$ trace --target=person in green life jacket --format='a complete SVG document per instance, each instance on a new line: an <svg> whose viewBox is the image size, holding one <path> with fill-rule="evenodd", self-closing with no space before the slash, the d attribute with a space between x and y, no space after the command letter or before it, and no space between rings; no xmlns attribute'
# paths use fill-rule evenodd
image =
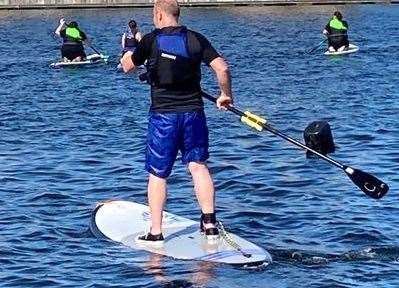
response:
<svg viewBox="0 0 399 288"><path fill-rule="evenodd" d="M322 33L328 37L328 49L330 52L343 51L349 47L348 35L347 34L348 28L348 24L343 18L342 14L338 11L336 11L325 27Z"/></svg>
<svg viewBox="0 0 399 288"><path fill-rule="evenodd" d="M88 40L86 34L82 31L80 29L77 22L73 21L68 24L66 24L65 20L62 18L59 25L56 30L55 33L63 39L63 44L61 48L61 54L64 62L74 61L73 62L85 60L86 56L84 49L83 42Z"/></svg>

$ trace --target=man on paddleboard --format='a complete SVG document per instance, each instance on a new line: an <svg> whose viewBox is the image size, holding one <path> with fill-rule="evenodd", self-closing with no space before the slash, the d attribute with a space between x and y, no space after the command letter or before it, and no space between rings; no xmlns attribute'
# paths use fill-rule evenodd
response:
<svg viewBox="0 0 399 288"><path fill-rule="evenodd" d="M153 21L156 29L142 38L134 52L127 51L121 60L124 72L128 72L143 64L147 59L147 81L151 86L151 104L149 118L146 153L146 169L149 173L148 190L148 200L151 213L151 228L148 234L140 236L135 240L141 243L158 244L163 243L162 226L162 213L166 197L166 181L170 174L178 152L182 154L182 162L187 165L192 176L195 192L202 212L200 223L200 228L208 240L217 239L219 234L216 224L214 197L214 185L206 163L209 156L208 151L208 130L203 109L202 91L200 86L202 62L211 67L216 75L221 92L216 104L219 109L225 110L228 105L232 104L231 80L228 65L204 36L178 24L180 9L176 0L156 0L153 9Z"/></svg>
<svg viewBox="0 0 399 288"><path fill-rule="evenodd" d="M60 23L55 32L59 36L63 39L63 44L61 48L61 52L62 56L64 62L74 61L81 61L85 60L86 56L83 45L83 41L88 40L84 32L82 32L78 26L78 23L73 21L68 24L67 25L65 21L62 17L59 22Z"/></svg>
<svg viewBox="0 0 399 288"><path fill-rule="evenodd" d="M342 51L350 46L349 44L347 32L348 28L348 24L343 18L342 14L337 10L333 15L333 16L327 24L322 33L328 37L328 50L331 52Z"/></svg>

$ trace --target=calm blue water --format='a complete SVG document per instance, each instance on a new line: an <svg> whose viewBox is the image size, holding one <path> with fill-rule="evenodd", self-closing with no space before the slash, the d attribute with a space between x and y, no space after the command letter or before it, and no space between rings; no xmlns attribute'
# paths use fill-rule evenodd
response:
<svg viewBox="0 0 399 288"><path fill-rule="evenodd" d="M372 173L390 185L391 191L380 202L368 198L338 169L323 161L305 158L303 151L268 133L257 133L241 124L233 114L218 112L210 103L206 105L211 139L211 158L209 163L216 185L219 216L229 230L251 240L270 251L276 262L266 268L254 270L161 258L95 238L88 229L91 213L97 202L108 199L124 199L145 203L146 173L142 167L148 105L148 87L140 83L134 75L125 75L115 70L120 36L129 17L134 16L146 33L152 28L150 9L65 11L0 11L0 50L2 54L0 69L0 287L399 287L399 214L398 193L399 141L398 46L399 6L341 6L350 25L352 42L361 48L358 53L338 58L327 58L320 50L310 56L304 53L322 40L320 32L335 7L328 6L183 9L184 24L205 34L228 60L232 68L236 105L267 117L273 126L300 140L304 129L313 120L327 120L332 128L337 148L334 159ZM49 69L48 64L59 58L59 43L52 34L61 16L77 20L93 39L96 47L111 56L113 63L85 69ZM167 211L191 218L197 209L189 176L178 161L170 181ZM216 94L217 88L210 72L205 70L203 88Z"/></svg>

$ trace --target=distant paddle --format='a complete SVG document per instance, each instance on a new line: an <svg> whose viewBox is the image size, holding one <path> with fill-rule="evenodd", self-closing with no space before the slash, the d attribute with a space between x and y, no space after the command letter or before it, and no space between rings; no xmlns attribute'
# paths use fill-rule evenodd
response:
<svg viewBox="0 0 399 288"><path fill-rule="evenodd" d="M254 128L259 131L266 130L286 140L291 143L304 149L316 155L322 159L345 171L347 175L352 181L356 185L368 196L375 199L380 199L387 193L389 189L388 185L372 175L362 171L340 163L331 158L320 153L310 148L298 141L286 135L269 125L266 120L248 111L243 112L232 106L228 106L228 110L240 116L241 117L241 121L249 126ZM216 102L216 98L203 92L203 96L212 102Z"/></svg>
<svg viewBox="0 0 399 288"><path fill-rule="evenodd" d="M93 46L90 40L86 41L85 40L85 44L89 47L97 54L99 55L97 56L98 55L93 55L96 57L92 57L91 60L102 59L104 56L100 51ZM109 57L107 56L106 56L107 58Z"/></svg>
<svg viewBox="0 0 399 288"><path fill-rule="evenodd" d="M87 44L93 51L99 55L103 55L94 47L93 46L89 41Z"/></svg>
<svg viewBox="0 0 399 288"><path fill-rule="evenodd" d="M306 53L308 54L311 54L312 53L318 49L320 48L320 46L329 38L327 38L325 39L318 44L318 45L314 47L310 50Z"/></svg>

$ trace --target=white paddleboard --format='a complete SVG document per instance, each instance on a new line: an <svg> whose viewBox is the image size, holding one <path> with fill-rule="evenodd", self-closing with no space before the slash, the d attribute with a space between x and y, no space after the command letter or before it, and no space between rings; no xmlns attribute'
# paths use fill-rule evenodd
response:
<svg viewBox="0 0 399 288"><path fill-rule="evenodd" d="M351 44L348 45L350 46L346 49L342 51L338 51L334 52L327 51L323 54L332 56L335 55L343 55L353 53L358 51L359 49L359 47L355 45Z"/></svg>
<svg viewBox="0 0 399 288"><path fill-rule="evenodd" d="M55 68L63 67L67 67L82 66L95 64L102 63L106 63L108 60L109 56L108 56L101 54L91 54L86 57L86 60L82 61L77 61L71 62L73 61L63 62L64 61L52 63L51 62L50 67Z"/></svg>
<svg viewBox="0 0 399 288"><path fill-rule="evenodd" d="M199 221L195 221L166 212L164 212L163 225L164 244L160 247L152 247L148 245L137 243L135 240L137 236L146 234L147 230L150 225L150 215L148 206L133 202L125 201L108 201L110 202L100 203L93 212L90 226L93 233L97 236L101 236L123 244L134 249L146 250L150 252L167 256L177 259L205 261L232 264L245 265L249 266L266 265L272 262L271 256L268 252L252 243L238 236L228 232L224 235L223 230L218 240L209 242L199 230Z"/></svg>

